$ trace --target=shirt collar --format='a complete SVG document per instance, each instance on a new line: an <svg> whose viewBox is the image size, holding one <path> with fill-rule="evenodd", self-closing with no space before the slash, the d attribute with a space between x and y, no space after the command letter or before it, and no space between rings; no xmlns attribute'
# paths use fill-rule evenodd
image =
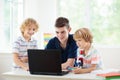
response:
<svg viewBox="0 0 120 80"><path fill-rule="evenodd" d="M93 48L92 44L89 50L87 55L86 56L86 57L92 54L91 52Z"/></svg>
<svg viewBox="0 0 120 80"><path fill-rule="evenodd" d="M26 41L24 37L21 35L20 37L22 41ZM35 40L31 37L30 41L28 42Z"/></svg>

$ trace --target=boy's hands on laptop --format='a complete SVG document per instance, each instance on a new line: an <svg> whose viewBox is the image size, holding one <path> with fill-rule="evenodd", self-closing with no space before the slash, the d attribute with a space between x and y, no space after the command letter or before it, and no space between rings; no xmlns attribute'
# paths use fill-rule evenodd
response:
<svg viewBox="0 0 120 80"><path fill-rule="evenodd" d="M70 58L64 63L62 63L62 69L65 70L69 67L67 66L73 67L74 63L74 59Z"/></svg>

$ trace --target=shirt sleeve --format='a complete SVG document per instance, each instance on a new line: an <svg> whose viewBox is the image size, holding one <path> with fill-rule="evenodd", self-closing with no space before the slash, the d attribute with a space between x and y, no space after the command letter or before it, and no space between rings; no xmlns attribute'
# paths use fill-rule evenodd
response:
<svg viewBox="0 0 120 80"><path fill-rule="evenodd" d="M74 43L70 46L68 54L69 52L68 57L69 58L76 58L77 56L77 47L76 43Z"/></svg>
<svg viewBox="0 0 120 80"><path fill-rule="evenodd" d="M55 41L53 39L49 40L49 41L45 47L45 49L55 49Z"/></svg>

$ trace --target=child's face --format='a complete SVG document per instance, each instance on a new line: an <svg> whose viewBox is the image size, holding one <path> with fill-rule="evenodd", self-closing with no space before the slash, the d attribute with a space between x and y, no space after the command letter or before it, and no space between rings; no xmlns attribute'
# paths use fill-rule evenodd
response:
<svg viewBox="0 0 120 80"><path fill-rule="evenodd" d="M33 34L34 36L34 34L36 31L36 26L35 25L31 25L31 26L26 27L24 31L24 34L23 35L27 37L31 37Z"/></svg>
<svg viewBox="0 0 120 80"><path fill-rule="evenodd" d="M84 39L80 38L81 39L77 39L75 40L78 47L82 49L85 49L87 47L88 43L88 41L87 43Z"/></svg>

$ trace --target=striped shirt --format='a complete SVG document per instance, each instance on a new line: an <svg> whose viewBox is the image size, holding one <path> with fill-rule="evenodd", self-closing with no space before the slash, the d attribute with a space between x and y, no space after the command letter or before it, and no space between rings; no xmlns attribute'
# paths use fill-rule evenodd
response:
<svg viewBox="0 0 120 80"><path fill-rule="evenodd" d="M77 62L79 62L79 58L82 57L83 59L83 68L90 68L92 64L97 64L96 70L97 69L102 69L103 67L103 66L100 54L99 53L97 50L98 49L95 49L92 45L90 49L87 54L88 55L82 56L84 55L80 55L80 48L78 48L77 53Z"/></svg>
<svg viewBox="0 0 120 80"><path fill-rule="evenodd" d="M17 53L19 58L23 57L27 57L27 49L37 49L37 40L36 40L33 38L31 38L31 40L29 42L25 41L24 37L21 36L17 38L17 39L13 44L13 51L11 52L16 53ZM20 67L14 64L14 67L18 68L16 67Z"/></svg>

